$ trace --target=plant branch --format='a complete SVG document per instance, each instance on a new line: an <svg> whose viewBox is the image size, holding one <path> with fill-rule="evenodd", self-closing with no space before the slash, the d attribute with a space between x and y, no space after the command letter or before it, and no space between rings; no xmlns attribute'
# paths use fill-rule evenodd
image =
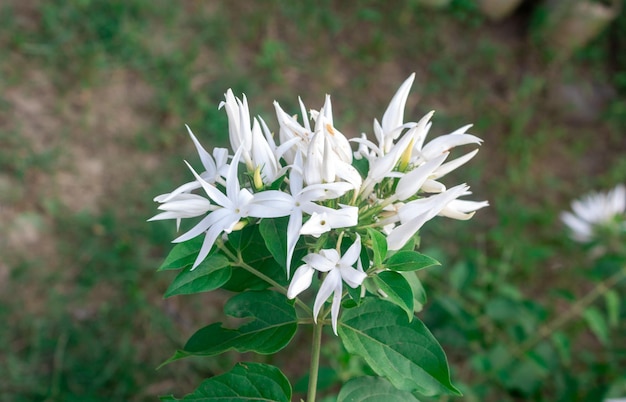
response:
<svg viewBox="0 0 626 402"><path fill-rule="evenodd" d="M285 295L287 295L287 289L273 279L259 271L245 262L240 254L236 255L233 253L226 247L222 244L219 244L220 249L224 252L224 254L228 257L233 261L233 265L240 267L256 276L271 285L279 291ZM295 300L296 304L302 308L308 314L312 315L312 311L310 307L296 296Z"/></svg>
<svg viewBox="0 0 626 402"><path fill-rule="evenodd" d="M547 337L559 328L566 324L571 320L579 316L584 313L585 309L623 279L626 278L626 265L616 273L599 283L588 293L583 297L578 300L563 314L556 319L543 326L539 329L534 337L530 338L515 349L513 356L520 357L528 350L529 350L542 340Z"/></svg>
<svg viewBox="0 0 626 402"><path fill-rule="evenodd" d="M314 329L312 342L311 357L309 376L307 399L307 402L315 402L317 385L318 377L320 353L321 349L321 342L323 325L322 320L319 320L317 324L314 325Z"/></svg>

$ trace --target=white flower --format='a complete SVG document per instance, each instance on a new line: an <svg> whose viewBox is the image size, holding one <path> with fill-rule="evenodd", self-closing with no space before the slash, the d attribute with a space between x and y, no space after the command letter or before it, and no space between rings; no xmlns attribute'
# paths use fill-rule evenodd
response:
<svg viewBox="0 0 626 402"><path fill-rule="evenodd" d="M301 233L303 218L303 212L312 215L318 213L335 212L333 209L316 204L316 202L337 198L349 191L352 187L349 183L340 182L310 185L303 188L302 165L301 155L297 153L295 162L291 169L289 178L290 192L291 205L289 215L289 219L287 231L287 258L286 265L288 278L290 275L291 262L294 250ZM359 216L355 216L354 220L349 222L344 226L351 226L356 225ZM357 208L353 206L353 213L358 214ZM259 193L257 197L263 197L263 193Z"/></svg>
<svg viewBox="0 0 626 402"><path fill-rule="evenodd" d="M470 194L468 185L463 184L451 188L441 193L427 197L414 200L400 206L397 210L396 214L381 221L382 225L400 221L399 225L389 231L387 239L389 250L397 250L403 247L410 238L415 235L420 228L428 221L438 215L441 215L458 219L468 219L472 216L465 215L489 204L485 201L481 202L457 201L458 197Z"/></svg>
<svg viewBox="0 0 626 402"><path fill-rule="evenodd" d="M573 212L562 212L560 216L562 221L568 226L571 231L571 235L574 240L584 243L592 241L597 228L605 226L609 226L616 223L617 219L622 221L617 223L621 227L618 229L626 231L626 220L624 216L626 212L626 187L623 185L618 185L612 190L606 193L591 193L578 200L573 201L571 205Z"/></svg>
<svg viewBox="0 0 626 402"><path fill-rule="evenodd" d="M354 289L362 284L367 275L361 270L353 267L359 258L361 243L359 235L342 257L336 249L322 249L316 254L309 254L303 258L304 264L297 269L288 289L288 297L292 299L310 286L315 270L327 273L314 302L313 314L316 323L320 309L329 296L333 295L331 310L332 327L335 334L337 334L337 323L342 296L343 282Z"/></svg>
<svg viewBox="0 0 626 402"><path fill-rule="evenodd" d="M211 200L217 204L211 212L189 231L175 239L174 242L184 242L205 232L205 238L199 254L192 267L193 270L206 258L217 238L223 232L230 233L241 219L246 217L269 218L289 215L291 206L291 199L288 195L278 191L267 191L259 193L253 195L248 189L241 189L238 178L238 164L243 150L243 146L236 153L229 167L226 179L226 195L200 177L190 165L189 167L200 184Z"/></svg>
<svg viewBox="0 0 626 402"><path fill-rule="evenodd" d="M329 208L324 208L322 213L314 212L308 221L304 224L300 230L300 235L311 235L317 238L332 229L355 226L358 222L358 208L351 206L345 206L337 210Z"/></svg>

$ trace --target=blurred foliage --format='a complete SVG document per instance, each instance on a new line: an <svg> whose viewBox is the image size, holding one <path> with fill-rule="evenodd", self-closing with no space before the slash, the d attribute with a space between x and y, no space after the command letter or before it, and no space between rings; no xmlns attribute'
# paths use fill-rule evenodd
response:
<svg viewBox="0 0 626 402"><path fill-rule="evenodd" d="M226 89L247 93L254 114L261 114L271 126L273 98L295 114L298 94L315 109L329 92L343 133L371 132L371 118L380 117L398 83L415 70L418 77L406 112L413 119L434 108L436 125L451 130L468 121L476 122L472 132L486 140L474 164L461 174L493 206L468 223L436 221L422 232L423 247L440 258L444 266L423 278L430 299L420 314L449 353L454 377L470 401L597 401L608 396L626 396L626 368L624 280L606 284L625 264L616 254L594 260L568 239L558 220L559 211L568 208L569 200L591 189L607 188L626 180L624 28L624 9L612 27L562 65L548 65L538 50L545 10L538 1L526 1L517 14L498 25L486 22L472 1L454 0L446 10L427 9L414 0L391 4L373 1L343 2L320 1L208 2L57 0L38 2L10 0L0 5L0 198L0 216L5 234L0 241L0 317L8 330L0 331L0 401L68 401L153 400L155 395L188 391L203 377L220 373L232 365L231 359L173 364L155 372L155 368L222 302L214 299L189 300L183 297L161 300L169 278L154 272L166 252L174 230L170 225L144 223L155 211L150 199L184 179L183 158L198 164L182 123L188 123L207 148L227 142L226 116L217 107ZM68 150L77 147L106 162L97 207L86 205L84 211L69 208L62 194L53 190L59 172L66 172L77 182L91 171L75 166ZM136 125L111 128L106 136L90 119L90 110L98 109L114 122L128 105L85 96L107 86L119 71L150 89L148 99L130 111ZM598 113L584 119L571 98L552 98L563 86L574 88L589 108L581 83L608 88L610 96ZM363 366L329 339L324 354L342 357L339 364L321 372L329 393L338 382L363 373ZM294 385L307 368L295 354L281 361ZM187 335L171 329L183 325ZM566 314L566 322L552 328Z"/></svg>

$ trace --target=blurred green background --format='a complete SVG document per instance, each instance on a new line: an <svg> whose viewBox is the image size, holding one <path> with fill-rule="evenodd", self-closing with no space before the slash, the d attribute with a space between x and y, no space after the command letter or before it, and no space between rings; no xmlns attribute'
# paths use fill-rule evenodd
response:
<svg viewBox="0 0 626 402"><path fill-rule="evenodd" d="M430 299L420 317L425 320L450 356L453 378L471 401L597 401L608 395L626 394L626 309L623 283L592 300L593 312L577 311L558 329L548 326L609 275L613 261L592 265L584 250L570 242L557 214L583 193L626 182L626 17L623 11L588 44L562 56L549 47L550 10L541 1L524 1L513 14L498 22L487 19L473 0L455 0L438 10L417 1L194 1L142 0L122 1L4 0L0 6L0 320L0 401L144 401L170 392L180 396L193 390L203 378L228 370L240 355L177 362L156 370L196 329L219 317L225 293L162 299L172 275L154 272L170 248L175 231L173 222L146 223L156 210L152 198L191 178L182 160L198 161L183 124L188 124L207 148L227 145L227 116L216 108L228 88L248 96L252 114L261 114L274 131L273 99L295 114L298 95L309 108L319 109L327 92L332 95L336 126L347 135L372 134L372 119L380 118L396 88L413 72L417 74L404 119L411 122L436 109L431 138L474 122L472 133L486 140L475 160L444 181L451 185L467 181L478 200L487 199L492 205L467 222L436 219L422 231L422 250L438 257L444 265L422 275ZM291 350L273 360L248 354L242 358L279 364L294 384L306 372L308 347L305 333ZM324 353L343 358L327 368L329 393L333 393L333 378L347 378L361 366L329 341Z"/></svg>

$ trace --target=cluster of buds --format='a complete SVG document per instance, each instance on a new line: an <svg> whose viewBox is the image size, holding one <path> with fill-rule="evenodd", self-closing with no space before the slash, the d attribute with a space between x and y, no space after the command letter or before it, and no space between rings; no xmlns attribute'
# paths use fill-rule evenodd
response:
<svg viewBox="0 0 626 402"><path fill-rule="evenodd" d="M326 96L322 109L308 111L299 99L301 117L289 115L275 102L279 131L276 137L261 117L251 118L246 97L238 98L229 89L220 105L228 115L230 145L233 153L224 148L215 148L212 153L207 152L187 126L202 162L203 170L199 172L187 164L196 179L154 199L163 212L154 216L152 220L189 218L202 217L195 226L173 241L183 242L203 234L204 240L192 270L208 256L220 236L226 241L231 232L266 219L289 217L286 235L286 276L291 279L287 294L292 299L309 287L315 272L323 273L323 279L313 307L315 320L327 299L332 295L331 317L335 334L344 283L353 288L360 286L368 275L376 275L376 267L362 265L361 244L371 244L370 235L372 228L384 236L387 250L398 250L404 247L425 223L438 215L463 220L471 218L475 211L488 205L486 201L478 202L458 199L471 193L465 183L448 188L439 179L476 156L478 148L449 160L452 148L467 145L480 145L481 139L468 133L469 125L425 143L431 124L432 111L417 122L404 122L404 108L415 75L411 75L397 91L380 121L374 120L374 141L365 135L349 139L335 127L330 96ZM292 261L297 243L306 245L308 252L300 261ZM342 242L350 247L342 253ZM291 276L292 265L298 267Z"/></svg>

